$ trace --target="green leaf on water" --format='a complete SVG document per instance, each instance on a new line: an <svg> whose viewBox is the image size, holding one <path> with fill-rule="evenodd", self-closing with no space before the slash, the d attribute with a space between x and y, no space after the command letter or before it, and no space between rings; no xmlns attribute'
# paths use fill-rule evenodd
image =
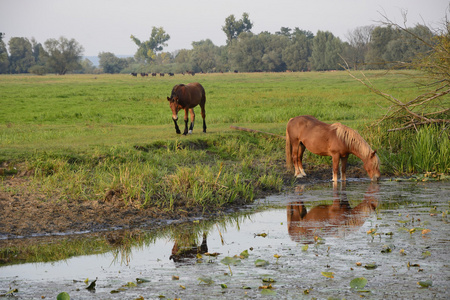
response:
<svg viewBox="0 0 450 300"><path fill-rule="evenodd" d="M221 288L223 289L226 289L227 287L227 285L225 284L221 284Z"/></svg>
<svg viewBox="0 0 450 300"><path fill-rule="evenodd" d="M330 278L334 278L334 272L321 272L321 274L325 277Z"/></svg>
<svg viewBox="0 0 450 300"><path fill-rule="evenodd" d="M270 264L268 263L270 262L261 259L257 259L255 262L255 266L258 267L262 267Z"/></svg>
<svg viewBox="0 0 450 300"><path fill-rule="evenodd" d="M378 267L376 263L372 263L364 265L365 268L369 270L374 269L376 269Z"/></svg>
<svg viewBox="0 0 450 300"><path fill-rule="evenodd" d="M240 255L241 258L248 258L249 256L248 250L245 250L241 252Z"/></svg>
<svg viewBox="0 0 450 300"><path fill-rule="evenodd" d="M307 251L309 247L308 245L303 245L301 250L303 251Z"/></svg>
<svg viewBox="0 0 450 300"><path fill-rule="evenodd" d="M416 283L418 284L422 287L428 288L428 287L432 286L432 280L428 280L424 281L420 281Z"/></svg>
<svg viewBox="0 0 450 300"><path fill-rule="evenodd" d="M66 292L60 292L62 293L58 294L56 299L59 300L70 300L70 297L68 293Z"/></svg>
<svg viewBox="0 0 450 300"><path fill-rule="evenodd" d="M272 289L261 289L261 295L265 295L274 296L276 295L276 291Z"/></svg>
<svg viewBox="0 0 450 300"><path fill-rule="evenodd" d="M150 282L150 280L142 278L136 278L137 285L138 284L142 284L143 283Z"/></svg>
<svg viewBox="0 0 450 300"><path fill-rule="evenodd" d="M240 259L236 257L230 257L228 256L224 258L220 261L222 264L229 265L236 265L241 263Z"/></svg>
<svg viewBox="0 0 450 300"><path fill-rule="evenodd" d="M211 278L207 277L200 277L197 279L201 282L199 283L203 283L209 285L213 284L214 282Z"/></svg>
<svg viewBox="0 0 450 300"><path fill-rule="evenodd" d="M262 278L263 283L274 283L277 281L273 279L268 277L264 277L266 278Z"/></svg>
<svg viewBox="0 0 450 300"><path fill-rule="evenodd" d="M431 252L430 251L426 251L422 253L423 257L426 257L431 256Z"/></svg>
<svg viewBox="0 0 450 300"><path fill-rule="evenodd" d="M352 289L361 290L365 287L367 283L367 279L363 277L358 277L360 278L355 278L350 282L350 286Z"/></svg>

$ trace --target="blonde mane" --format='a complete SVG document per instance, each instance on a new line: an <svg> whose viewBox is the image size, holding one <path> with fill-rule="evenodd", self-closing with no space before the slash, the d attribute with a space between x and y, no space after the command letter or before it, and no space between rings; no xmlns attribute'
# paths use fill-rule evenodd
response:
<svg viewBox="0 0 450 300"><path fill-rule="evenodd" d="M358 132L340 123L331 124L331 128L336 130L336 136L340 139L345 143L348 148L359 153L364 159L368 158L372 151L372 150L368 143L362 138Z"/></svg>

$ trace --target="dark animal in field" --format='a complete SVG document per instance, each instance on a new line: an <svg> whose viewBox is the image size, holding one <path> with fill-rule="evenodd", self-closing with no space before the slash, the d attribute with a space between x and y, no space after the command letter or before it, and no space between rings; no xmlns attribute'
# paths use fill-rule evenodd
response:
<svg viewBox="0 0 450 300"><path fill-rule="evenodd" d="M131 73L132 76L136 77L137 75L137 73Z"/></svg>
<svg viewBox="0 0 450 300"><path fill-rule="evenodd" d="M141 73L139 74L143 77L148 76L148 73Z"/></svg>
<svg viewBox="0 0 450 300"><path fill-rule="evenodd" d="M161 76L159 77L164 77L165 74L163 73L158 74Z"/></svg>
<svg viewBox="0 0 450 300"><path fill-rule="evenodd" d="M205 104L206 100L205 91L203 87L200 83L190 83L186 85L182 84L175 85L172 90L170 97L167 97L168 102L169 101L172 112L172 118L174 122L177 135L181 133L177 123L178 117L177 115L179 110L184 109L185 113L184 118L185 126L184 135L192 132L194 127L195 115L193 108L198 105L200 105L202 118L203 118L203 132L206 132L205 111ZM190 112L191 120L190 126L188 131L188 112Z"/></svg>
<svg viewBox="0 0 450 300"><path fill-rule="evenodd" d="M337 182L339 166L340 161L341 180L346 181L346 167L349 154L353 154L362 160L366 171L372 180L378 180L380 176L380 161L378 155L356 131L339 123L329 124L322 122L311 116L299 116L288 120L286 131L286 163L289 170L294 166L295 176L299 178L306 176L302 164L303 152L307 149L315 154L332 157L333 171L333 181Z"/></svg>
<svg viewBox="0 0 450 300"><path fill-rule="evenodd" d="M174 76L174 73L168 73L169 76Z"/></svg>
<svg viewBox="0 0 450 300"><path fill-rule="evenodd" d="M157 75L157 73L152 73L152 75L151 73L152 77L156 77Z"/></svg>

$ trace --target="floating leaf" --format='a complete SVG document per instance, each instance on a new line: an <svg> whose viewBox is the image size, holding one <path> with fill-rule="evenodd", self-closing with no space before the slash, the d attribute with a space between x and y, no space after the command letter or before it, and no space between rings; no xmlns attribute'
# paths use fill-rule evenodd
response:
<svg viewBox="0 0 450 300"><path fill-rule="evenodd" d="M216 257L220 255L221 254L216 252L212 253L206 252L208 253L206 253L203 255L209 256Z"/></svg>
<svg viewBox="0 0 450 300"><path fill-rule="evenodd" d="M243 286L243 289L251 289L251 287L247 286Z"/></svg>
<svg viewBox="0 0 450 300"><path fill-rule="evenodd" d="M136 278L136 282L139 284L146 283L146 282L150 282L150 280L142 278Z"/></svg>
<svg viewBox="0 0 450 300"><path fill-rule="evenodd" d="M422 253L423 257L426 257L431 256L431 252L430 251L426 251Z"/></svg>
<svg viewBox="0 0 450 300"><path fill-rule="evenodd" d="M278 259L281 257L280 255L276 254L273 256Z"/></svg>
<svg viewBox="0 0 450 300"><path fill-rule="evenodd" d="M200 277L197 279L201 282L206 283L204 284L210 285L214 283L214 282L211 278L207 277Z"/></svg>
<svg viewBox="0 0 450 300"><path fill-rule="evenodd" d="M248 250L245 250L240 253L240 257L244 259L244 258L248 258L249 256Z"/></svg>
<svg viewBox="0 0 450 300"><path fill-rule="evenodd" d="M223 289L226 289L227 287L227 285L225 284L221 284L221 288Z"/></svg>
<svg viewBox="0 0 450 300"><path fill-rule="evenodd" d="M406 250L402 249L398 252L402 255L406 255L405 251Z"/></svg>
<svg viewBox="0 0 450 300"><path fill-rule="evenodd" d="M277 281L271 278L264 278L261 280L265 283L274 283Z"/></svg>
<svg viewBox="0 0 450 300"><path fill-rule="evenodd" d="M258 267L262 267L270 264L268 263L270 262L261 259L257 259L255 262L255 266Z"/></svg>
<svg viewBox="0 0 450 300"><path fill-rule="evenodd" d="M236 265L241 263L240 259L236 257L230 257L228 256L224 258L220 261L222 264L229 265Z"/></svg>
<svg viewBox="0 0 450 300"><path fill-rule="evenodd" d="M97 279L91 282L91 283L86 289L90 291L94 291L95 289Z"/></svg>
<svg viewBox="0 0 450 300"><path fill-rule="evenodd" d="M273 288L271 284L264 286L260 286L259 289L272 289Z"/></svg>
<svg viewBox="0 0 450 300"><path fill-rule="evenodd" d="M321 272L321 274L325 277L330 278L334 278L334 272Z"/></svg>
<svg viewBox="0 0 450 300"><path fill-rule="evenodd" d="M369 263L371 264L366 264L364 267L369 270L374 269L376 269L378 267L376 263Z"/></svg>
<svg viewBox="0 0 450 300"><path fill-rule="evenodd" d="M60 292L62 293L58 294L56 299L59 300L70 300L70 295L66 292Z"/></svg>
<svg viewBox="0 0 450 300"><path fill-rule="evenodd" d="M186 287L182 285L179 286L183 289L186 289Z"/></svg>
<svg viewBox="0 0 450 300"><path fill-rule="evenodd" d="M255 236L260 236L264 238L267 236L267 233L261 233L259 234L255 234Z"/></svg>
<svg viewBox="0 0 450 300"><path fill-rule="evenodd" d="M356 262L356 266L362 266L362 263L360 262Z"/></svg>
<svg viewBox="0 0 450 300"><path fill-rule="evenodd" d="M432 280L428 280L424 281L420 281L416 283L422 287L428 288L428 287L432 286Z"/></svg>
<svg viewBox="0 0 450 300"><path fill-rule="evenodd" d="M358 277L360 278L354 278L350 283L350 287L353 289L361 290L365 287L367 283L367 279L363 277Z"/></svg>
<svg viewBox="0 0 450 300"><path fill-rule="evenodd" d="M271 289L262 289L261 291L261 295L265 295L272 296L276 295L276 291L275 291Z"/></svg>
<svg viewBox="0 0 450 300"><path fill-rule="evenodd" d="M422 235L424 235L432 231L429 229L425 229L423 230L422 231Z"/></svg>
<svg viewBox="0 0 450 300"><path fill-rule="evenodd" d="M173 275L172 278L172 280L179 280L179 276Z"/></svg>
<svg viewBox="0 0 450 300"><path fill-rule="evenodd" d="M307 251L309 247L308 245L303 245L301 250L303 251Z"/></svg>
<svg viewBox="0 0 450 300"><path fill-rule="evenodd" d="M122 286L124 287L136 287L137 285L133 282L129 282L126 284Z"/></svg>

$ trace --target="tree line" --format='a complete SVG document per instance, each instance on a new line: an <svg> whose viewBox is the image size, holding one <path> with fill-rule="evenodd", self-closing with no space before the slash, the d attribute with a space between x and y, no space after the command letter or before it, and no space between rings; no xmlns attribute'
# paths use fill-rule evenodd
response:
<svg viewBox="0 0 450 300"><path fill-rule="evenodd" d="M365 26L349 31L346 37L348 41L343 41L329 31L318 31L315 35L309 31L296 28L281 27L279 31L272 33L266 31L256 34L252 32L253 24L245 12L238 21L233 14L226 18L222 30L228 39L225 46L217 46L209 39L192 43L192 49L182 49L171 53L163 51L171 37L162 27L153 27L150 37L146 42L132 35L130 40L138 46L134 57L120 58L110 52L99 52L99 67L95 67L92 62L82 57L84 49L76 40L62 37L45 41L43 45L33 38L13 37L8 42L9 52L3 40L5 35L0 33L0 74L33 73L37 74L56 73L62 75L68 73L133 73L168 72L179 73L187 71L199 73L239 71L240 72L250 72L321 71L342 69L343 60L353 69L381 69L390 67L394 63L410 63L416 55L430 51L434 35L427 26L419 25L409 29L418 39L393 26Z"/></svg>

